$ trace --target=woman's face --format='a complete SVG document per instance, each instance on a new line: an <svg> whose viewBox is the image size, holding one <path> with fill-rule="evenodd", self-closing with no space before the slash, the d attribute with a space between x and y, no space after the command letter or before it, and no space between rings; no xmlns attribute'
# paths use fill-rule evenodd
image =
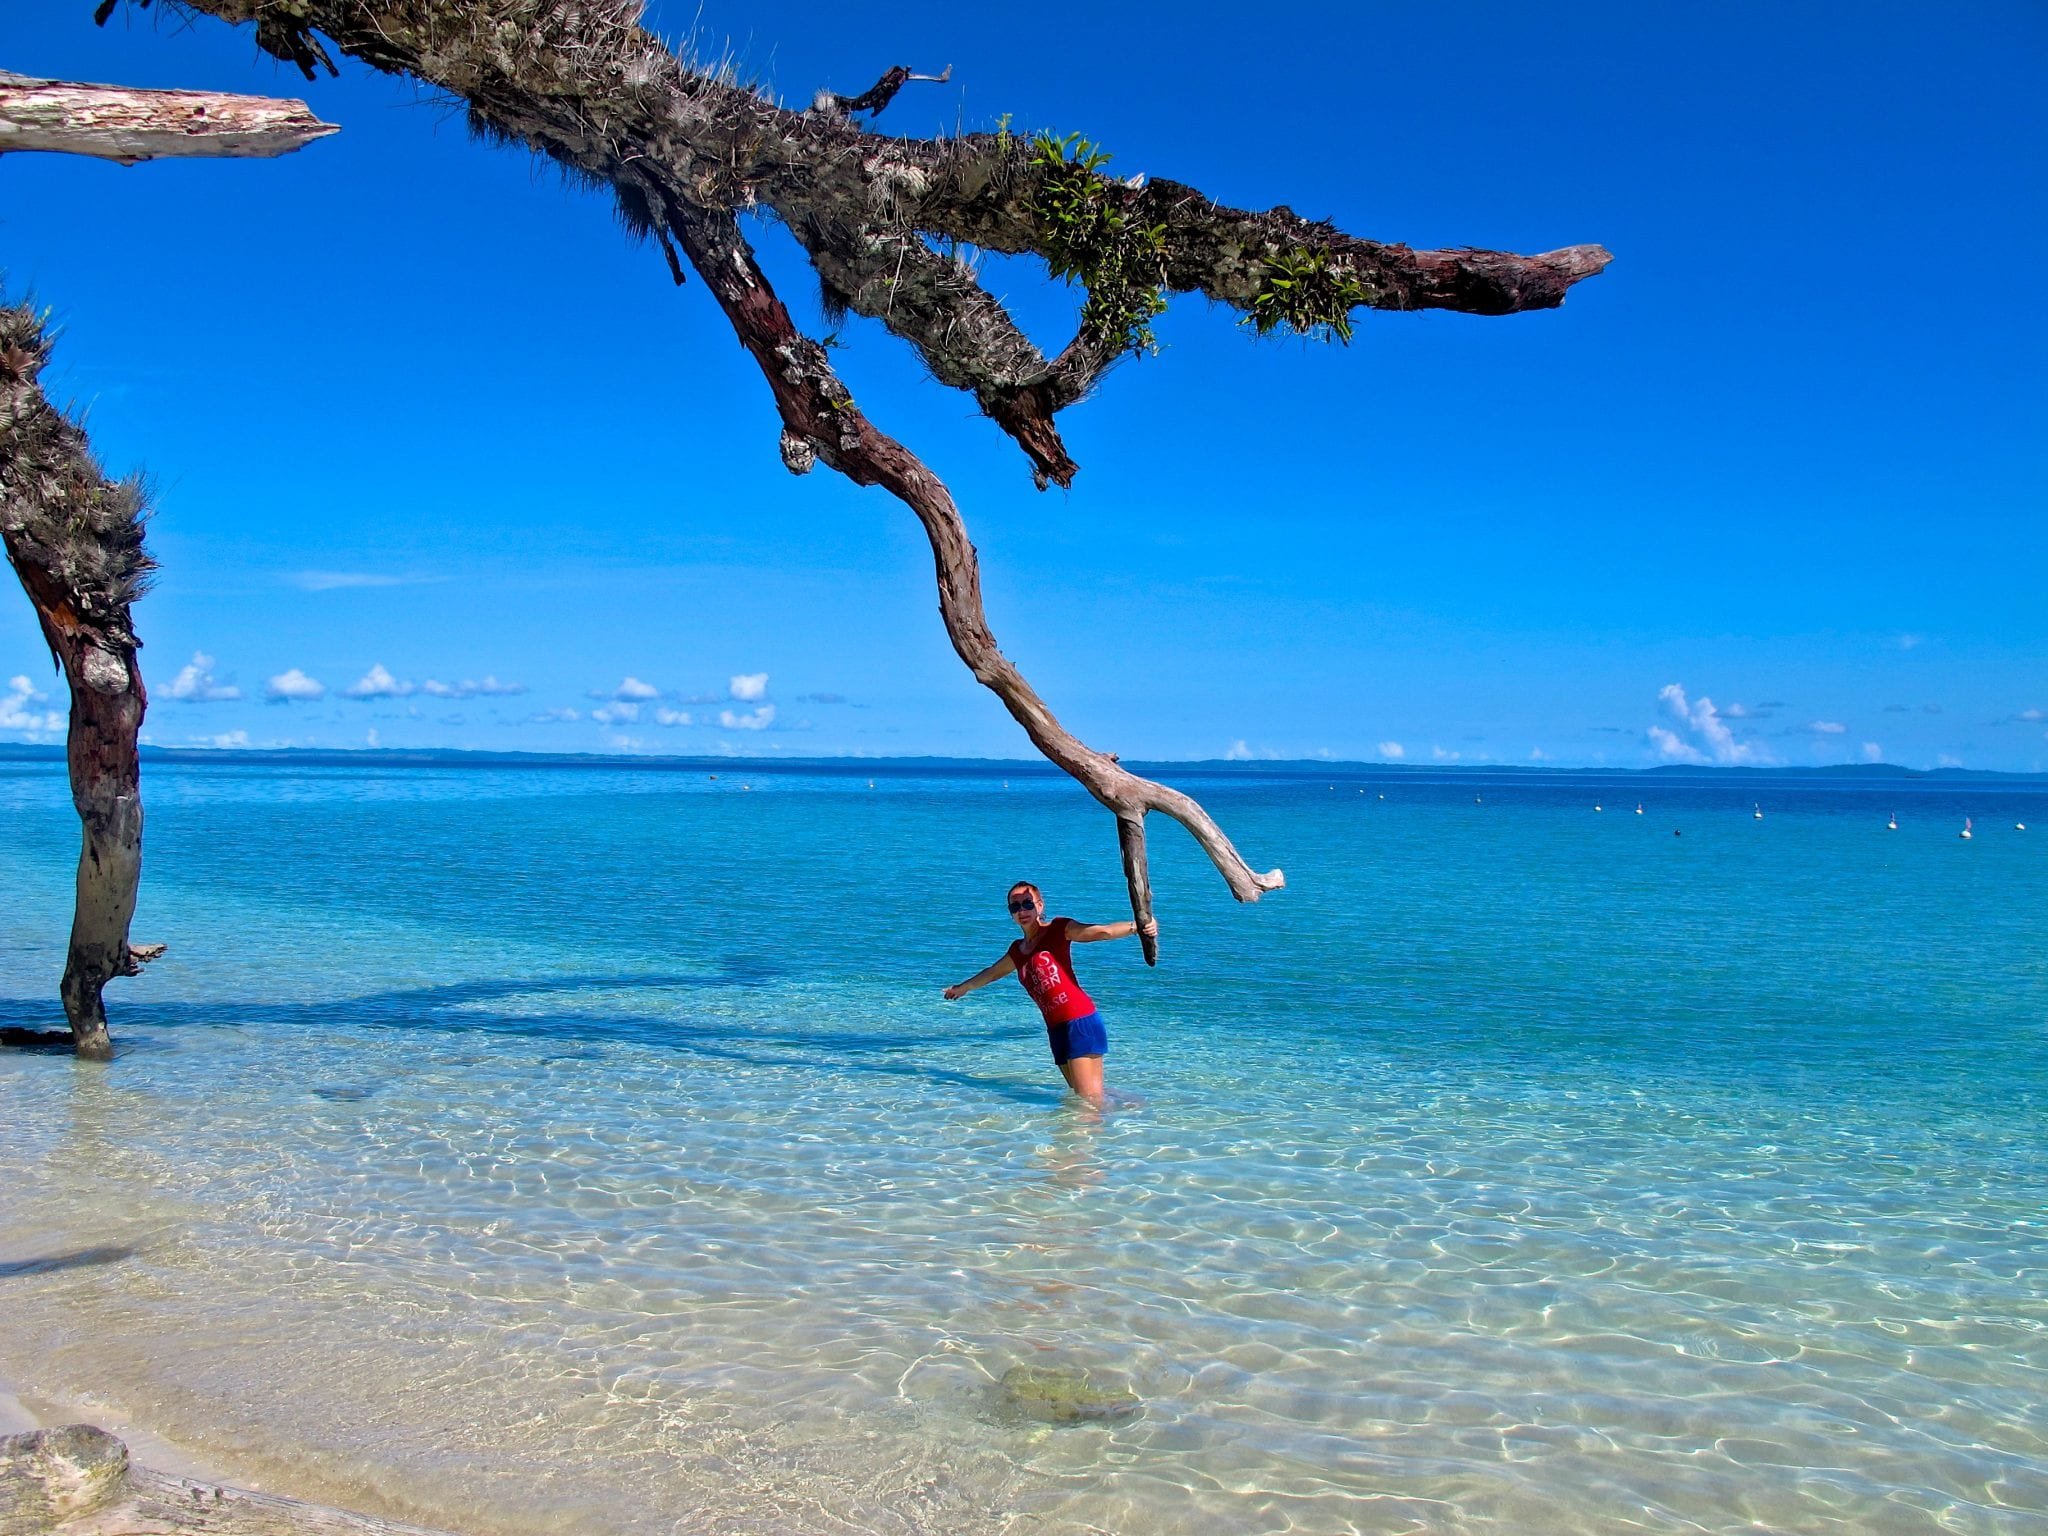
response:
<svg viewBox="0 0 2048 1536"><path fill-rule="evenodd" d="M1042 921L1042 900L1027 890L1018 889L1008 896L1008 907L1010 914L1020 927L1027 929Z"/></svg>

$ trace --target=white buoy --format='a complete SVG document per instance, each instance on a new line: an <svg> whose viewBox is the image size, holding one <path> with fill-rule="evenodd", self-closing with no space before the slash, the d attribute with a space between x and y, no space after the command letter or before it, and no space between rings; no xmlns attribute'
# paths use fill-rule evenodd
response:
<svg viewBox="0 0 2048 1536"><path fill-rule="evenodd" d="M1973 837L1972 822L1970 818L1966 817L1965 828L1959 833L1959 837L1964 840L1968 840Z"/></svg>
<svg viewBox="0 0 2048 1536"><path fill-rule="evenodd" d="M1896 818L1895 813L1892 813L1887 824L1889 830L1898 830L1898 825Z"/></svg>
<svg viewBox="0 0 2048 1536"><path fill-rule="evenodd" d="M1761 811L1760 804L1754 804L1753 809L1753 819L1762 820L1764 815Z"/></svg>
<svg viewBox="0 0 2048 1536"><path fill-rule="evenodd" d="M1600 804L1596 804L1594 808L1596 812L1601 812L1605 808Z"/></svg>
<svg viewBox="0 0 2048 1536"><path fill-rule="evenodd" d="M2016 823L2016 830L2021 831L2026 831L2026 824L2022 822L2020 823Z"/></svg>
<svg viewBox="0 0 2048 1536"><path fill-rule="evenodd" d="M1635 814L1640 815L1644 815L1644 807L1640 802L1635 809Z"/></svg>

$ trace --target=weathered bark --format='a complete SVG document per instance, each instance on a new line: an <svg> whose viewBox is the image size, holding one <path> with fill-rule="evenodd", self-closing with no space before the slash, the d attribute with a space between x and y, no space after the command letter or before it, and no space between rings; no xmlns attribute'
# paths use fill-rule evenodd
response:
<svg viewBox="0 0 2048 1536"><path fill-rule="evenodd" d="M0 71L0 152L45 151L79 154L130 164L163 157L272 157L288 153L338 129L322 121L301 101L194 91L147 90L36 79Z"/></svg>
<svg viewBox="0 0 2048 1536"><path fill-rule="evenodd" d="M143 825L137 741L147 702L130 610L152 566L143 546L141 489L135 483L110 483L92 457L83 430L49 403L37 382L49 350L39 317L24 306L0 308L0 537L69 687L68 763L73 800L83 828L74 917L61 996L78 1055L105 1060L113 1053L101 994L109 979L136 973L162 946L131 946L129 932L139 884Z"/></svg>
<svg viewBox="0 0 2048 1536"><path fill-rule="evenodd" d="M437 1536L424 1529L257 1492L170 1475L132 1464L124 1442L96 1427L82 1424L0 1438L0 1534L16 1536L47 1532L62 1536L346 1536Z"/></svg>

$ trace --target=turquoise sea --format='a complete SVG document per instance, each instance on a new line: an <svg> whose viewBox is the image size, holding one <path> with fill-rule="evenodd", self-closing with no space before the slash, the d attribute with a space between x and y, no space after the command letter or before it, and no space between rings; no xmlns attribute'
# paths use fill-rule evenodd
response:
<svg viewBox="0 0 2048 1536"><path fill-rule="evenodd" d="M757 768L300 766L221 760L150 764L148 867L135 937L171 945L146 977L111 988L118 1061L0 1051L0 1382L29 1400L103 1407L264 1486L470 1533L1895 1533L2048 1531L2048 784L1286 771L1181 776L1284 891L1241 909L1178 830L1153 819L1164 956L1150 971L1131 942L1076 951L1112 1035L1107 1112L1063 1099L1029 1000L1008 981L950 1005L938 993L1001 954L1008 882L1037 879L1056 913L1125 917L1112 822L1069 783L1034 773ZM57 763L0 764L0 1024L53 1024L77 830ZM1076 1373L1139 1399L1135 1412L1059 1423L1014 1391L1017 1367Z"/></svg>

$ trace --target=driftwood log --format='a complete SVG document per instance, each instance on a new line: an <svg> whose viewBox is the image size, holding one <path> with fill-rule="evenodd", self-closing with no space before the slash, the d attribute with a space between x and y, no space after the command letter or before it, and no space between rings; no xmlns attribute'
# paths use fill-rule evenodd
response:
<svg viewBox="0 0 2048 1536"><path fill-rule="evenodd" d="M48 400L38 382L51 348L42 316L26 305L0 305L0 541L31 602L70 693L67 764L82 833L73 925L60 993L76 1052L100 1060L112 1056L102 991L113 977L136 974L163 946L131 944L129 931L139 888L143 826L137 740L147 703L131 609L153 567L143 543L144 496L139 481L109 481L96 462L83 429ZM268 156L286 153L332 130L298 101L62 84L0 74L0 151L32 149L87 154L129 162L169 155Z"/></svg>
<svg viewBox="0 0 2048 1536"><path fill-rule="evenodd" d="M0 1438L0 1536L275 1536L437 1536L434 1532L257 1492L178 1477L134 1465L122 1440L91 1425L75 1425Z"/></svg>
<svg viewBox="0 0 2048 1536"><path fill-rule="evenodd" d="M379 70L409 76L462 99L479 134L535 150L615 198L627 226L658 241L677 283L694 268L760 368L781 416L781 458L798 475L820 463L902 500L921 521L933 548L942 617L955 650L1039 748L1114 813L1135 918L1151 918L1144 817L1160 810L1190 830L1241 901L1282 885L1282 873L1253 870L1194 799L1134 774L1071 735L998 647L984 612L975 553L952 495L918 456L866 420L818 342L801 334L765 277L738 219L747 213L775 217L798 239L817 273L829 311L861 313L912 345L937 380L966 391L1026 455L1038 484L1069 485L1077 471L1054 422L1122 358L1152 349L1150 322L1172 293L1195 293L1236 310L1257 329L1348 337L1354 310L1441 308L1491 315L1551 307L1610 258L1588 244L1531 256L1472 250L1423 251L1353 236L1283 208L1257 213L1222 207L1180 182L1109 177L1100 151L1078 138L994 132L927 141L884 136L857 125L918 76L897 65L857 97L821 91L807 111L787 110L720 72L697 67L642 28L639 0L160 0L165 9L253 25L258 46L312 78L334 68L328 45ZM969 249L1035 255L1087 293L1073 340L1047 359L978 280ZM102 20L121 0L101 0Z"/></svg>

